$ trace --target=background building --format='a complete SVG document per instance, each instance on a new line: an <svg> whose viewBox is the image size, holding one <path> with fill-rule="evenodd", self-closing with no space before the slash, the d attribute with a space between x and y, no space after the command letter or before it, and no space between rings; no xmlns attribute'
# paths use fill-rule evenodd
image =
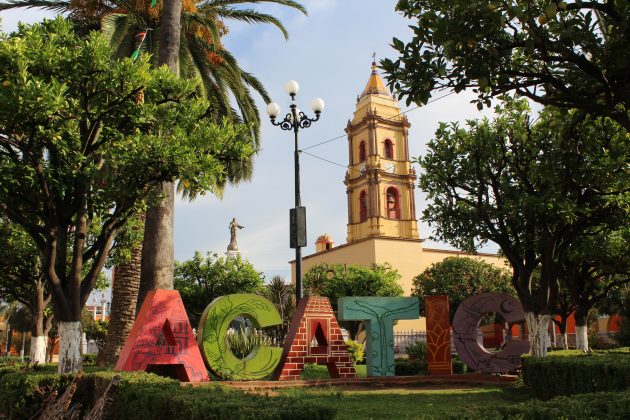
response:
<svg viewBox="0 0 630 420"><path fill-rule="evenodd" d="M348 216L346 243L335 247L333 239L327 235L320 235L316 242L316 253L303 257L303 273L319 263L370 265L374 263L388 263L401 274L401 285L406 295L411 295L412 279L431 265L450 256L462 256L476 258L506 268L505 261L494 254L482 254L470 255L463 252L424 248L418 232L414 194L416 174L411 165L409 154L408 132L410 125L406 116L402 114L395 97L389 93L376 69L376 64L372 63L371 74L363 91L357 98L355 113L345 128L348 140L348 169L343 181L346 187ZM425 330L424 319L414 320L399 320L396 330ZM291 261L292 278L295 282L295 261Z"/></svg>

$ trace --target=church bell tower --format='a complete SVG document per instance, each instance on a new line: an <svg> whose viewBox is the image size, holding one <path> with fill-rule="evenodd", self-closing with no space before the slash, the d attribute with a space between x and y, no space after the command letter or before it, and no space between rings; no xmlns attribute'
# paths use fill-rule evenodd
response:
<svg viewBox="0 0 630 420"><path fill-rule="evenodd" d="M410 164L408 146L408 129L410 125L406 117L401 114L396 99L389 93L377 71L375 62L373 62L370 77L361 95L357 97L356 111L345 129L348 139L349 166L344 182L347 189L348 209L347 242L351 243L368 237L388 237L408 239L418 239L418 230L415 212L414 185L416 178L415 172Z"/></svg>

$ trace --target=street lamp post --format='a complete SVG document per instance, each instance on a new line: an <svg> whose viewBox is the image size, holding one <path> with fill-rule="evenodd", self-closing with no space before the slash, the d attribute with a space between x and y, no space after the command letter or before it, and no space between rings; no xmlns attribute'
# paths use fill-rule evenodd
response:
<svg viewBox="0 0 630 420"><path fill-rule="evenodd" d="M298 133L300 129L304 129L310 127L313 122L318 121L324 108L324 101L319 98L312 99L311 106L312 110L315 114L315 118L310 118L298 109L295 100L296 95L299 89L299 85L296 81L292 80L285 84L285 92L291 96L290 112L288 112L282 121L276 122L276 118L280 112L280 108L278 104L272 102L268 104L266 110L270 118L273 125L278 126L283 130L293 130L295 147L294 155L295 187L295 207L290 210L290 247L295 249L296 259L296 301L299 302L303 295L302 278L302 263L301 248L307 245L306 234L306 212L305 207L301 206L300 187L300 179Z"/></svg>

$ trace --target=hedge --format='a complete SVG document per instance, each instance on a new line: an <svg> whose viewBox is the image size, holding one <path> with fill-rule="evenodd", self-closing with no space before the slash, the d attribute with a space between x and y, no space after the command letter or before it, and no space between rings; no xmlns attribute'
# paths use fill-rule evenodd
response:
<svg viewBox="0 0 630 420"><path fill-rule="evenodd" d="M522 368L524 383L529 386L536 396L541 399L547 399L560 395L568 395L607 391L621 391L630 387L630 354L615 352L597 352L599 353L576 355L571 353L551 355L545 358L529 357L524 358Z"/></svg>
<svg viewBox="0 0 630 420"><path fill-rule="evenodd" d="M284 397L271 397L249 394L210 383L199 387L181 386L178 381L143 372L114 372L109 370L87 369L79 385L73 399L73 404L81 402L83 414L88 411L116 374L120 374L122 379L114 399L109 419L133 419L139 416L149 419L167 419L182 418L194 420L199 419L246 418L269 419L326 419L334 417L335 409L318 406L306 401L288 400ZM72 379L71 375L59 375L50 371L49 366L33 372L6 373L0 377L0 411L12 419L27 419L36 412L45 398L54 390L62 392Z"/></svg>
<svg viewBox="0 0 630 420"><path fill-rule="evenodd" d="M581 394L570 396L560 396L547 401L532 400L504 407L477 409L450 418L467 419L477 419L482 418L486 420L511 419L564 419L568 420L599 419L615 420L627 419L630 412L630 391L612 392Z"/></svg>

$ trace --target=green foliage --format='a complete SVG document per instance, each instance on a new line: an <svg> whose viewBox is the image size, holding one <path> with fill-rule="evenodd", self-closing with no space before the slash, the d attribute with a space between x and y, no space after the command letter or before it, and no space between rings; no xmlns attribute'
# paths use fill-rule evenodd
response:
<svg viewBox="0 0 630 420"><path fill-rule="evenodd" d="M94 340L99 350L101 350L105 344L107 337L109 325L109 321L100 319L94 320L92 314L88 311L84 309L82 313L81 325L83 331L86 335L86 340Z"/></svg>
<svg viewBox="0 0 630 420"><path fill-rule="evenodd" d="M468 370L468 366L462 361L461 361L457 355L451 355L452 370L453 374L463 374L467 372Z"/></svg>
<svg viewBox="0 0 630 420"><path fill-rule="evenodd" d="M395 376L410 376L424 374L428 374L428 364L426 360L417 360L401 358L395 358Z"/></svg>
<svg viewBox="0 0 630 420"><path fill-rule="evenodd" d="M575 352L552 352L548 358L528 357L524 358L522 366L524 383L532 389L536 396L542 399L548 399L558 395L568 395L584 393L608 391L621 391L630 387L630 354L626 352L612 351L587 354L575 355Z"/></svg>
<svg viewBox="0 0 630 420"><path fill-rule="evenodd" d="M478 95L477 104L479 109L491 105L491 98L504 93L512 92L543 104L581 109L595 116L609 116L630 130L630 103L628 74L630 69L626 46L630 43L630 2L605 0L569 2L551 0L538 0L526 2L471 2L464 0L399 0L397 10L412 21L413 39L407 43L395 38L391 46L400 53L396 60L385 59L380 63L389 74L388 83L408 101L426 104L434 91L449 90L457 92L470 88Z"/></svg>
<svg viewBox="0 0 630 420"><path fill-rule="evenodd" d="M401 277L397 270L392 268L389 264L374 264L369 267L354 265L321 263L310 268L304 275L303 281L306 294L323 296L329 298L334 311L337 313L338 298L346 296L400 296L404 293L398 281ZM347 321L339 323L350 332L351 339L355 339L360 330L362 323L357 321Z"/></svg>
<svg viewBox="0 0 630 420"><path fill-rule="evenodd" d="M44 276L41 267L41 257L35 244L26 231L10 221L0 213L0 249L4 250L0 254L0 295L5 300L17 300L27 306L36 292L35 284L43 284Z"/></svg>
<svg viewBox="0 0 630 420"><path fill-rule="evenodd" d="M261 331L250 328L241 328L237 331L232 329L228 330L226 337L227 345L238 358L242 359L249 355L254 348L261 346L267 346L271 345L271 340Z"/></svg>
<svg viewBox="0 0 630 420"><path fill-rule="evenodd" d="M468 121L466 129L455 124L442 124L428 146L428 153L419 160L422 168L419 181L420 188L428 193L428 205L423 214L424 218L435 230L435 238L471 253L488 240L497 244L512 267L512 283L525 310L535 314L555 312L558 287L557 274L563 253L576 237L588 233L590 228L605 229L617 228L627 220L629 209L627 191L630 181L630 173L625 169L630 157L630 143L624 130L610 120L590 118L579 113L546 108L533 123L526 101L505 98L492 122L487 119ZM540 266L540 276L534 279L533 272Z"/></svg>
<svg viewBox="0 0 630 420"><path fill-rule="evenodd" d="M268 284L267 283L261 291L261 294L272 302L280 314L283 324L266 328L265 331L273 340L276 345L281 345L284 341L285 336L288 332L292 318L296 308L295 289L293 285L285 282L284 278L275 275Z"/></svg>
<svg viewBox="0 0 630 420"><path fill-rule="evenodd" d="M47 255L43 269L50 283L57 284L53 298L59 320L72 321L92 289L105 263L115 237L130 217L158 198L153 186L162 181L181 180L191 192L199 193L219 189L228 181L225 174L227 163L249 158L256 151L247 135L249 127L214 121L208 114L209 102L195 96L196 83L179 79L165 68L151 69L146 58L111 60L112 52L101 34L93 32L82 38L76 36L71 25L59 18L32 26L21 25L15 34L3 35L0 44L0 145L0 207L5 215L28 232L42 255ZM135 99L139 92L144 92L144 102ZM69 268L58 261L73 261Z"/></svg>
<svg viewBox="0 0 630 420"><path fill-rule="evenodd" d="M91 353L87 353L82 355L83 359L83 365L84 367L91 366L95 366L96 362L96 359L98 354Z"/></svg>
<svg viewBox="0 0 630 420"><path fill-rule="evenodd" d="M285 397L267 397L224 388L214 385L199 387L181 387L178 381L142 372L118 372L94 370L87 372L77 389L72 403L81 402L84 413L90 409L114 375L118 374L123 378L112 404L109 419L127 419L136 417L140 413L147 418L159 419L187 418L185 419L232 418L238 419L257 418L269 419L288 418L324 419L333 417L335 409L322 407L306 401L290 401ZM72 378L70 375L59 375L49 371L41 373L17 374L13 373L0 376L0 411L9 414L10 418L21 419L33 414L48 394L54 390L63 391Z"/></svg>
<svg viewBox="0 0 630 420"><path fill-rule="evenodd" d="M204 258L200 252L195 251L194 256L189 260L182 263L176 262L174 274L174 286L180 293L192 326L197 326L201 316L208 304L218 297L238 293L259 293L263 287L264 275L256 270L250 262L242 259L240 255L235 258L228 258L220 257L215 253L208 253Z"/></svg>
<svg viewBox="0 0 630 420"><path fill-rule="evenodd" d="M364 345L356 341L352 340L348 340L345 342L351 359L354 365L361 364L364 360Z"/></svg>
<svg viewBox="0 0 630 420"><path fill-rule="evenodd" d="M408 356L410 360L416 360L424 362L428 362L427 355L427 346L426 342L420 340L416 340L416 341L409 343L405 346L405 354Z"/></svg>
<svg viewBox="0 0 630 420"><path fill-rule="evenodd" d="M450 319L452 320L457 309L463 300L468 297L487 292L508 293L513 293L513 289L510 284L511 276L509 272L486 262L466 257L450 257L432 265L412 280L413 285L412 294L420 297L420 309L421 315L425 315L425 303L423 297L433 295L445 295L449 297L450 311Z"/></svg>

